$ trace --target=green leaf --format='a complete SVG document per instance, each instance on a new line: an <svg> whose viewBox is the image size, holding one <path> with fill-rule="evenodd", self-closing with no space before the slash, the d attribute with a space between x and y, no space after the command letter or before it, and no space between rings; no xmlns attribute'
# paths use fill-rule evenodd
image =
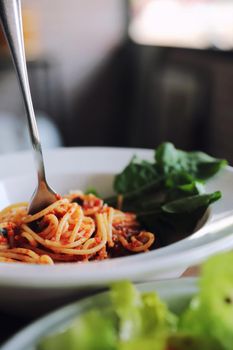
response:
<svg viewBox="0 0 233 350"><path fill-rule="evenodd" d="M170 312L164 302L160 299L156 293L151 292L140 294L132 284L128 282L118 282L113 285L111 291L111 297L113 308L118 316L119 322L118 329L119 327L119 337L121 342L134 341L132 340L148 337L152 337L160 331L165 332L176 329L177 321L177 317Z"/></svg>
<svg viewBox="0 0 233 350"><path fill-rule="evenodd" d="M127 167L123 171L123 172L115 177L114 188L117 193L124 194L136 190L141 187L145 185L153 180L157 177L157 173L153 163L143 160L141 160L134 156Z"/></svg>
<svg viewBox="0 0 233 350"><path fill-rule="evenodd" d="M204 194L205 192L205 188L203 183L199 181L192 181L192 182L182 185L178 186L178 189L182 190L182 191L187 193L190 194Z"/></svg>
<svg viewBox="0 0 233 350"><path fill-rule="evenodd" d="M116 328L114 324L114 319L113 315L109 315L106 311L103 313L98 309L93 309L85 314L81 317L73 322L71 326L63 332L50 336L44 339L40 342L38 346L38 350L62 350L66 349L73 350L117 350L117 332Z"/></svg>
<svg viewBox="0 0 233 350"><path fill-rule="evenodd" d="M119 344L118 349L119 350L165 350L167 349L166 345L167 341L167 337L166 334L164 334L160 332L161 333L159 333L152 337L145 337L145 336L138 339L127 342L123 342Z"/></svg>
<svg viewBox="0 0 233 350"><path fill-rule="evenodd" d="M219 254L209 259L202 267L202 276L200 280L200 292L199 296L200 300L200 308L202 312L201 316L208 325L209 333L212 337L221 343L225 350L231 350L233 342L233 268L232 270L233 262L233 252L225 253Z"/></svg>
<svg viewBox="0 0 233 350"><path fill-rule="evenodd" d="M197 176L199 179L203 179L205 180L210 178L223 168L228 164L226 160L216 160L213 158L208 162L203 162L198 164Z"/></svg>
<svg viewBox="0 0 233 350"><path fill-rule="evenodd" d="M202 152L186 152L175 148L173 144L169 143L162 143L158 148L155 154L155 158L159 169L161 173L165 174L169 174L173 172L179 173L181 172L185 172L194 178L199 179L203 179L205 180L213 176L222 168L227 164L227 160L220 160L212 157Z"/></svg>
<svg viewBox="0 0 233 350"><path fill-rule="evenodd" d="M222 253L210 258L202 265L200 283L200 289L198 294L192 299L190 304L181 317L179 326L180 332L187 332L192 335L212 342L213 346L211 349L224 350L232 350L233 338L233 268L233 252L228 253Z"/></svg>
<svg viewBox="0 0 233 350"><path fill-rule="evenodd" d="M173 144L168 142L160 145L157 149L155 153L155 157L156 163L158 168L161 173L166 174L170 173L171 170L176 169L177 169L178 163L178 153Z"/></svg>
<svg viewBox="0 0 233 350"><path fill-rule="evenodd" d="M204 207L208 207L208 205L216 201L220 198L221 198L221 192L217 191L216 192L209 194L198 195L187 197L173 201L162 206L162 210L167 213L189 213L198 209L199 208Z"/></svg>
<svg viewBox="0 0 233 350"><path fill-rule="evenodd" d="M141 334L141 330L142 324L141 325L140 306L142 305L141 298L139 293L133 285L129 282L123 282L114 283L111 288L110 295L113 307L118 317L119 321L119 337L121 341L128 341L129 339L133 339Z"/></svg>
<svg viewBox="0 0 233 350"><path fill-rule="evenodd" d="M143 293L142 296L143 305L141 313L143 321L143 334L154 334L155 329L167 330L176 330L177 323L178 319L174 314L170 312L167 306L160 298L155 292L150 292L146 293Z"/></svg>
<svg viewBox="0 0 233 350"><path fill-rule="evenodd" d="M85 194L92 194L96 196L96 197L100 197L100 196L96 189L92 187L88 187L85 192Z"/></svg>
<svg viewBox="0 0 233 350"><path fill-rule="evenodd" d="M210 194L205 194L205 185L204 181L212 177L223 167L228 163L224 160L220 160L212 157L202 152L186 152L175 148L173 144L168 142L159 145L155 153L155 162L144 161L134 157L122 173L117 175L114 184L115 193L123 195L122 200L122 210L135 212L140 222L144 228L159 235L159 241L167 244L178 239L184 238L184 233L190 234L206 211L209 205L221 197L220 191ZM117 207L118 203L118 198L116 194L115 196L106 199L107 203L112 206ZM181 235L177 237L177 232Z"/></svg>
<svg viewBox="0 0 233 350"><path fill-rule="evenodd" d="M126 193L123 196L123 205L122 209L126 211L128 211L132 210L136 212L136 209L139 201L142 204L146 202L141 200L143 198L147 198L148 200L148 196L152 195L157 198L156 194L159 188L162 188L163 184L162 186L163 177L159 177L154 180L136 189ZM103 199L109 205L115 207L117 207L118 200L118 196L117 195Z"/></svg>

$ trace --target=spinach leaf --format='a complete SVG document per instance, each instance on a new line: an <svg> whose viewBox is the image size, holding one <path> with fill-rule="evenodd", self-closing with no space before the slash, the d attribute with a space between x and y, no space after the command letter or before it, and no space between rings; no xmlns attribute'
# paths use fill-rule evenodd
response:
<svg viewBox="0 0 233 350"><path fill-rule="evenodd" d="M167 142L160 145L155 152L154 161L150 162L142 160L135 156L121 173L116 176L114 183L114 188L116 195L105 200L108 204L116 207L118 202L117 198L120 193L123 197L122 206L121 210L135 212L139 220L144 228L152 232L159 233L162 244L173 241L177 235L189 234L193 231L199 221L207 210L208 206L220 198L221 194L219 191L208 194L205 193L205 181L212 177L222 168L228 163L224 160L220 160L212 157L202 152L186 152L178 149L171 143Z"/></svg>
<svg viewBox="0 0 233 350"><path fill-rule="evenodd" d="M168 175L172 173L179 174L180 172L184 172L188 175L193 177L193 178L206 180L214 175L223 167L227 164L227 160L220 160L212 157L202 152L187 152L180 150L176 149L172 143L162 143L158 148L155 154L155 158L159 171L164 174Z"/></svg>
<svg viewBox="0 0 233 350"><path fill-rule="evenodd" d="M207 206L221 198L221 194L220 190L210 194L206 194L191 196L173 201L165 204L161 207L164 212L171 213L188 213L192 212L201 207L207 207Z"/></svg>
<svg viewBox="0 0 233 350"><path fill-rule="evenodd" d="M136 189L129 192L126 192L123 197L123 207L125 211L129 210L129 206L131 202L133 204L134 210L136 205L135 203L142 198L148 197L147 196L151 193L152 193L154 198L155 194L162 185L163 177L158 177L157 179L150 182ZM105 202L114 207L116 207L118 202L118 197L119 196L115 195L105 199Z"/></svg>
<svg viewBox="0 0 233 350"><path fill-rule="evenodd" d="M207 207L201 207L189 213L171 213L163 212L162 210L158 211L143 212L138 214L138 219L143 227L146 227L150 232L154 232L156 239L156 246L164 246L175 242L186 237L193 232L194 232L199 223L205 221L208 214Z"/></svg>
<svg viewBox="0 0 233 350"><path fill-rule="evenodd" d="M131 160L128 166L124 169L122 173L116 176L114 183L114 188L117 193L126 194L124 193L130 192L139 188L145 185L153 180L157 178L157 172L154 164L144 160L141 160L135 156Z"/></svg>

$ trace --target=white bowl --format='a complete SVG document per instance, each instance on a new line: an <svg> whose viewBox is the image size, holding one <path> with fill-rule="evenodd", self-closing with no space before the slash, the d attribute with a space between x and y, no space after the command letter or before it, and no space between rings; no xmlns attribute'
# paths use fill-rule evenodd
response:
<svg viewBox="0 0 233 350"><path fill-rule="evenodd" d="M1 350L36 350L36 345L39 341L41 339L49 334L57 332L61 329L65 328L75 318L77 318L85 312L92 308L105 306L109 303L108 291L95 296L73 303L58 310L40 319L24 329L13 337L6 343L2 346ZM191 298L197 291L197 280L193 278L184 278L179 280L175 280L155 282L149 282L137 285L137 288L142 292L156 291L159 295L168 305L173 312L180 313L186 308Z"/></svg>
<svg viewBox="0 0 233 350"><path fill-rule="evenodd" d="M93 262L82 264L67 263L51 266L0 263L0 308L22 314L40 312L56 306L74 297L88 289L89 291L107 285L110 281L126 279L137 281L178 277L187 268L193 264L199 263L211 255L220 251L231 249L233 245L233 221L232 216L233 180L233 171L229 166L207 184L207 191L221 190L223 195L222 199L211 207L210 215L204 227L188 237L174 244L146 253L99 262ZM113 175L121 171L135 153L146 159L152 159L154 151L146 150L103 148L72 148L70 149L58 149L46 153L48 179L50 184L59 192L64 193L71 189L84 189L88 186L95 186L103 196L111 193ZM29 199L35 187L35 177L32 157L30 153L22 153L0 157L0 163L4 165L0 173L0 209L10 203ZM221 227L221 234L217 231L225 219L225 228ZM23 306L25 300L28 307Z"/></svg>

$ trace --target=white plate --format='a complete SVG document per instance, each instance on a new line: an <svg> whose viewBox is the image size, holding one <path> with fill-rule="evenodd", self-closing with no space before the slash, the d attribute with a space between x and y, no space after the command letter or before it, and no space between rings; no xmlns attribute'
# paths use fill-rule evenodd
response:
<svg viewBox="0 0 233 350"><path fill-rule="evenodd" d="M101 294L73 303L58 310L46 316L35 322L17 334L10 340L2 346L1 350L35 350L39 340L48 335L49 334L57 332L61 329L65 328L73 319L78 317L85 312L96 306L101 307L107 305L109 300L108 297L108 293L101 293ZM196 279L183 279L185 278L179 280L165 281L144 283L136 286L142 292L156 291L160 296L169 306L171 310L178 313L184 310L192 296L197 292Z"/></svg>
<svg viewBox="0 0 233 350"><path fill-rule="evenodd" d="M103 286L114 280L128 279L138 281L153 278L159 279L171 277L178 277L180 273L193 264L199 263L208 256L220 251L231 249L233 245L233 222L231 217L232 213L233 183L233 171L229 166L207 184L207 191L221 190L223 195L222 199L212 206L209 219L203 228L187 238L172 245L143 254L98 262L92 262L85 264L74 264L68 263L51 266L44 266L20 264L0 264L0 307L9 310L9 306L13 311L26 313L22 302L26 299L31 311L41 310L42 306L51 307L60 303L62 299L70 299L79 289ZM96 186L103 195L109 194L111 190L113 174L118 173L129 161L133 154L138 154L141 158L152 159L154 151L146 150L103 148L70 148L50 151L46 154L48 178L51 185L62 194L70 189L85 189L88 185ZM32 158L30 153L24 153L0 157L0 163L4 165L0 173L0 208L15 201L28 200L35 186L35 177ZM226 228L221 230L221 233L215 232L219 223L225 216ZM43 300L43 304L38 303Z"/></svg>

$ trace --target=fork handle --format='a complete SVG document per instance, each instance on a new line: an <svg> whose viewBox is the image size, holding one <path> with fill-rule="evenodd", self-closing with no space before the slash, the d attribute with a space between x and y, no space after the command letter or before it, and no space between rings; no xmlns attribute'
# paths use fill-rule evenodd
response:
<svg viewBox="0 0 233 350"><path fill-rule="evenodd" d="M43 157L35 115L31 96L29 83L27 71L25 54L23 34L22 18L21 11L21 4L20 0L0 0L0 18L2 25L10 50L14 64L21 89L26 111L29 129L30 136L33 148L33 151L37 169L38 177L38 181L45 181L45 173Z"/></svg>

